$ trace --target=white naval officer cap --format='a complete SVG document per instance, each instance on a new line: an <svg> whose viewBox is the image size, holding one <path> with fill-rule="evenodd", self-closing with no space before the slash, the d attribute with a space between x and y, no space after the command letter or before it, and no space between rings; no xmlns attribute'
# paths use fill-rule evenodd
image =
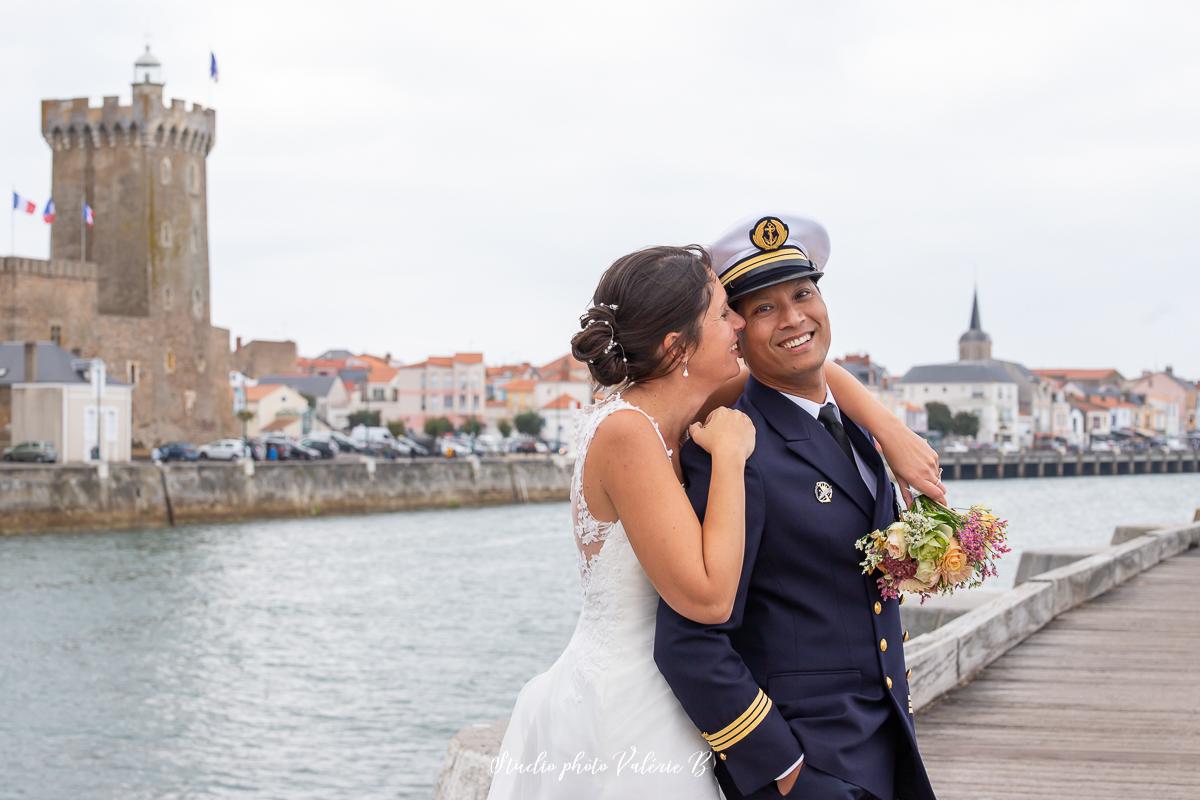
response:
<svg viewBox="0 0 1200 800"><path fill-rule="evenodd" d="M816 281L823 275L830 251L830 242L826 230L817 222L800 216L780 214L747 218L732 227L710 247L713 268L727 292L730 301L762 288L798 278L809 277Z"/></svg>

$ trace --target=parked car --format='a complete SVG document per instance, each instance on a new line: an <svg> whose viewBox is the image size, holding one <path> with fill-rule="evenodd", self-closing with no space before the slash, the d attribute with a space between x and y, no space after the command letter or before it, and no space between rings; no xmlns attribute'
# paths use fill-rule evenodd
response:
<svg viewBox="0 0 1200 800"><path fill-rule="evenodd" d="M459 457L473 454L474 449L471 443L464 440L453 437L444 437L437 440L440 454L446 457Z"/></svg>
<svg viewBox="0 0 1200 800"><path fill-rule="evenodd" d="M322 459L333 459L338 453L340 448L331 440L310 437L306 437L300 440L299 444L304 447L317 451Z"/></svg>
<svg viewBox="0 0 1200 800"><path fill-rule="evenodd" d="M293 440L280 436L269 436L263 438L263 443L267 450L267 460L270 460L269 455L270 448L274 447L278 460L282 461L291 460L318 460L322 457L317 450L305 446Z"/></svg>
<svg viewBox="0 0 1200 800"><path fill-rule="evenodd" d="M55 463L58 459L58 454L52 442L43 441L25 441L4 450L3 455L3 461L11 462Z"/></svg>
<svg viewBox="0 0 1200 800"><path fill-rule="evenodd" d="M964 442L951 442L944 445L942 449L942 453L953 454L961 454L969 452L969 448Z"/></svg>
<svg viewBox="0 0 1200 800"><path fill-rule="evenodd" d="M406 436L401 436L396 438L396 443L407 450L406 455L413 456L427 456L431 454L429 448L410 437Z"/></svg>
<svg viewBox="0 0 1200 800"><path fill-rule="evenodd" d="M1109 440L1103 439L1094 439L1090 444L1089 448L1090 452L1120 453L1120 447L1115 443Z"/></svg>
<svg viewBox="0 0 1200 800"><path fill-rule="evenodd" d="M204 445L198 448L198 457L203 460L214 460L235 461L247 456L247 445L243 440L230 438L217 440Z"/></svg>
<svg viewBox="0 0 1200 800"><path fill-rule="evenodd" d="M185 442L170 442L157 446L152 452L152 458L157 461L165 462L176 461L195 461L199 459L199 454L197 450L192 444Z"/></svg>

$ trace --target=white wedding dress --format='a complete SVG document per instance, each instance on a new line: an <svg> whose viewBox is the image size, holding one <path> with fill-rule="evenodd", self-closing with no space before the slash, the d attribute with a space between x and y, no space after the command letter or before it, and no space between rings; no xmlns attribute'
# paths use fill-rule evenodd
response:
<svg viewBox="0 0 1200 800"><path fill-rule="evenodd" d="M519 694L496 761L488 800L595 800L606 798L629 800L715 800L722 797L713 773L710 751L654 664L653 651L658 595L643 571L619 521L602 523L590 515L582 490L582 475L588 447L599 425L613 413L627 409L645 415L658 431L652 418L616 394L594 407L581 422L571 492L574 533L579 550L583 603L577 626L564 652L547 671L529 680Z"/></svg>

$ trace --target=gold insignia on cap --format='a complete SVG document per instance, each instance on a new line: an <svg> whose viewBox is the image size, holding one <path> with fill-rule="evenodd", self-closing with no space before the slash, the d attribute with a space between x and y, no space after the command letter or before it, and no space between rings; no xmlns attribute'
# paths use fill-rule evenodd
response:
<svg viewBox="0 0 1200 800"><path fill-rule="evenodd" d="M750 239L754 246L762 250L775 250L781 247L787 240L789 233L789 228L782 220L776 217L764 217L756 223L750 233Z"/></svg>

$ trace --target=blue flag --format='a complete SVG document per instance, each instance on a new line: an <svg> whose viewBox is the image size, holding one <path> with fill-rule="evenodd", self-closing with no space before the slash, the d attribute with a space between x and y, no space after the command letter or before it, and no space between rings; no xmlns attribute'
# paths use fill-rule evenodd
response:
<svg viewBox="0 0 1200 800"><path fill-rule="evenodd" d="M210 77L213 82L218 82L218 67L214 52L210 51Z"/></svg>

